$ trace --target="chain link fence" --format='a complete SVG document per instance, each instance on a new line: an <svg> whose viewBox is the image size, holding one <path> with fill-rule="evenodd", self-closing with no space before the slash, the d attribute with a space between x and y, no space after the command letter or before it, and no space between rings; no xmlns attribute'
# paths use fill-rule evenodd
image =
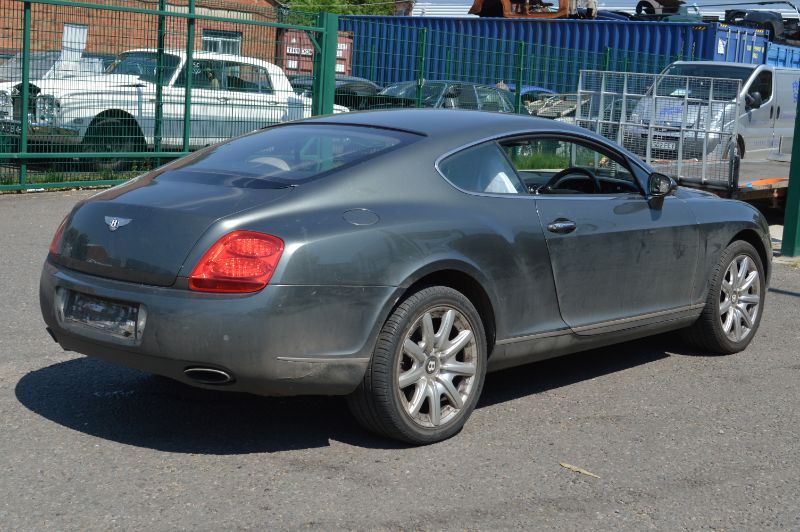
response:
<svg viewBox="0 0 800 532"><path fill-rule="evenodd" d="M269 125L324 113L404 107L468 108L576 121L582 96L577 93L582 68L628 72L658 72L678 58L606 48L602 53L573 48L554 48L521 41L484 38L448 32L408 29L397 40L398 30L385 20L373 22L214 0L106 0L92 4L67 0L31 0L0 3L0 16L6 29L0 36L0 128L0 190L116 183L207 145Z"/></svg>
<svg viewBox="0 0 800 532"><path fill-rule="evenodd" d="M738 131L740 80L699 77L583 70L580 75L577 97L578 105L576 123L620 144L641 157L658 171L676 177L680 182L729 191L738 187Z"/></svg>
<svg viewBox="0 0 800 532"><path fill-rule="evenodd" d="M308 96L296 93L280 63L284 61L282 38L290 31L308 34L314 51L306 69L311 72L327 33L319 16L211 0L179 2L128 0L92 4L38 0L30 2L3 2L0 13L5 29L0 46L6 53L6 61L0 65L0 162L0 187L8 189L73 184L94 184L128 178L190 151L269 125L312 115L314 103Z"/></svg>

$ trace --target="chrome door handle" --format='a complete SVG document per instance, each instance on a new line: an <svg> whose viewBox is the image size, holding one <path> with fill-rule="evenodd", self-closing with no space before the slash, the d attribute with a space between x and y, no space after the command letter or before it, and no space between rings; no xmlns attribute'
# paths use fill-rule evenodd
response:
<svg viewBox="0 0 800 532"><path fill-rule="evenodd" d="M573 232L577 228L577 224L573 221L561 218L560 218L550 223L547 227L548 231L553 232L551 233L565 234Z"/></svg>

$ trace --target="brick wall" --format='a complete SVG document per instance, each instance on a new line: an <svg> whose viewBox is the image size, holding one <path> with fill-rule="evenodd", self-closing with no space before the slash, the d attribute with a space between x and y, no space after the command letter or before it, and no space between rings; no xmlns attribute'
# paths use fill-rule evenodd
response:
<svg viewBox="0 0 800 532"><path fill-rule="evenodd" d="M151 15L38 4L33 4L31 49L35 51L60 50L62 46L62 37L65 23L88 26L86 53L115 55L125 50L136 48L154 48L157 44L158 18ZM244 24L198 20L196 24L195 50L202 50L203 30L233 32L241 34L241 54L274 62L278 46L275 28L255 26ZM275 5L265 0L239 0L235 3L210 0L197 0L196 13L247 20L276 21ZM11 54L22 49L22 33L23 3L17 0L0 0L0 51ZM166 48L184 49L186 41L186 19L175 17L166 17ZM158 7L157 1L143 0L117 0L115 5L154 9ZM186 3L170 2L168 11L187 12Z"/></svg>

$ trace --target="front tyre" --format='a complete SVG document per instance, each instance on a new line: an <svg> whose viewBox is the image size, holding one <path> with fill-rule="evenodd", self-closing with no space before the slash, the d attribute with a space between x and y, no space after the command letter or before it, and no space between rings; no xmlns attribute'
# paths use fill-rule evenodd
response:
<svg viewBox="0 0 800 532"><path fill-rule="evenodd" d="M759 255L753 246L743 241L736 241L729 245L722 253L718 264L712 272L707 300L703 311L698 321L686 330L686 336L692 343L705 350L721 354L732 354L743 350L749 345L759 326L763 309L765 290L765 280L763 264Z"/></svg>
<svg viewBox="0 0 800 532"><path fill-rule="evenodd" d="M370 430L391 438L414 444L429 444L449 438L461 429L475 407L483 386L486 369L486 342L483 324L474 306L462 293L447 287L435 286L416 292L400 304L387 320L381 331L368 369L361 386L347 399L351 410L361 425Z"/></svg>

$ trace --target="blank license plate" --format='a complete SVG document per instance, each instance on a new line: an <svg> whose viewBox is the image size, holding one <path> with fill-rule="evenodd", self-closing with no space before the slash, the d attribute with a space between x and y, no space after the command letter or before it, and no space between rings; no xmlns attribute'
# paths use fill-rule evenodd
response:
<svg viewBox="0 0 800 532"><path fill-rule="evenodd" d="M676 148L676 143L674 142L657 141L653 141L652 146L654 149L673 150Z"/></svg>
<svg viewBox="0 0 800 532"><path fill-rule="evenodd" d="M122 338L134 338L137 333L138 306L116 301L90 296L76 292L70 291L67 297L64 312L65 320L88 326Z"/></svg>

